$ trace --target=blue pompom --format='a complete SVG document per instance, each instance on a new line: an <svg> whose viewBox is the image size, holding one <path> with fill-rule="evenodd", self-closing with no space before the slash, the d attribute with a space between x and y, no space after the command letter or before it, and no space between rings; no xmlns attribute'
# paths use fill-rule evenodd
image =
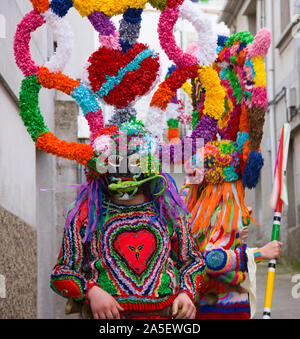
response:
<svg viewBox="0 0 300 339"><path fill-rule="evenodd" d="M243 176L243 182L244 186L250 189L254 189L257 185L259 180L260 172L262 168L264 165L264 160L261 154L261 153L255 151L251 151L249 155L249 156Z"/></svg>
<svg viewBox="0 0 300 339"><path fill-rule="evenodd" d="M208 268L209 269L213 271L218 271L222 270L226 266L227 258L225 251L223 249L219 248L220 249L216 249L207 253L205 257L205 261Z"/></svg>
<svg viewBox="0 0 300 339"><path fill-rule="evenodd" d="M167 77L170 76L174 71L175 73L175 71L178 67L175 65L173 65L168 68Z"/></svg>
<svg viewBox="0 0 300 339"><path fill-rule="evenodd" d="M68 12L71 7L73 7L73 1L71 0L52 0L50 7L55 14L61 17L64 17Z"/></svg>
<svg viewBox="0 0 300 339"><path fill-rule="evenodd" d="M122 46L122 51L124 54L128 52L133 46L127 41L123 41L121 38L120 42L121 48Z"/></svg>
<svg viewBox="0 0 300 339"><path fill-rule="evenodd" d="M129 23L135 25L140 24L142 20L142 15L143 9L129 8L123 15L124 20L125 20Z"/></svg>
<svg viewBox="0 0 300 339"><path fill-rule="evenodd" d="M246 132L238 132L237 139L237 147L239 152L242 153L244 146L247 140L249 140L249 134Z"/></svg>
<svg viewBox="0 0 300 339"><path fill-rule="evenodd" d="M218 46L225 47L225 44L228 39L228 37L221 35L219 35L218 38Z"/></svg>

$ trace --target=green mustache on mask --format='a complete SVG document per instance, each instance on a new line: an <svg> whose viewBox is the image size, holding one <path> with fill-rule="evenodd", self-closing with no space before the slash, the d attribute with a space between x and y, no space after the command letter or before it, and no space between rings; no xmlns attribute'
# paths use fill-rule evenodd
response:
<svg viewBox="0 0 300 339"><path fill-rule="evenodd" d="M119 182L110 184L108 187L110 191L120 193L128 193L135 192L130 195L133 195L138 191L139 187L146 183L155 179L162 179L164 184L164 186L161 191L153 195L158 196L162 195L165 190L167 186L167 181L164 176L160 175L154 175L150 177L139 181L134 180L132 181L123 181L119 180Z"/></svg>

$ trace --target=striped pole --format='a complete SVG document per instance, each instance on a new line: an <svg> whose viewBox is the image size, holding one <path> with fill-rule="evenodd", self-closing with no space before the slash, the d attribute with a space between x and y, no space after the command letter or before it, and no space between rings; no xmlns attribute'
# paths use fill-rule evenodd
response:
<svg viewBox="0 0 300 339"><path fill-rule="evenodd" d="M283 128L275 166L274 185L272 194L270 204L275 209L273 221L272 241L279 241L280 230L283 204L288 205L287 188L286 182L287 176L287 160L289 147L290 137L290 128L289 124L284 124ZM271 315L275 275L277 260L273 258L269 263L266 287L265 299L264 308L263 319L271 319Z"/></svg>
<svg viewBox="0 0 300 339"><path fill-rule="evenodd" d="M266 289L264 308L263 319L271 319L271 315L272 303L274 286L275 278L275 274L277 261L278 260L274 259L269 262ZM273 226L272 237L272 241L279 240L280 227L281 223L282 208L283 204L281 200L280 200L275 210L274 217Z"/></svg>

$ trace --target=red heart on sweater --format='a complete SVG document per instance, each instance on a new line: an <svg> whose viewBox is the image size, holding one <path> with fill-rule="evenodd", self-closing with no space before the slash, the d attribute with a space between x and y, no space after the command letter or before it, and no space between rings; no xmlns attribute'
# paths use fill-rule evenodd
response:
<svg viewBox="0 0 300 339"><path fill-rule="evenodd" d="M141 230L136 232L134 231L130 231L123 233L119 234L115 241L114 245L116 250L122 259L123 258L130 268L134 270L139 276L147 269L147 264L151 258L156 249L156 240L154 235L150 231L146 230Z"/></svg>
<svg viewBox="0 0 300 339"><path fill-rule="evenodd" d="M141 96L147 93L158 76L159 66L159 61L157 56L152 51L150 54L148 47L143 44L137 43L126 53L117 50L109 49L106 47L100 47L89 59L90 65L88 69L90 83L93 91L99 95L105 102L118 108L126 107L135 100L137 96Z"/></svg>

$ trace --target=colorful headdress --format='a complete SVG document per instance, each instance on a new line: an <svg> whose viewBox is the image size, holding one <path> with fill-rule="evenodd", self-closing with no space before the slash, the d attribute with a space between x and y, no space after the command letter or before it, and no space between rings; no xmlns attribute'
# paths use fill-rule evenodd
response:
<svg viewBox="0 0 300 339"><path fill-rule="evenodd" d="M17 29L14 47L17 64L26 77L23 81L20 96L20 114L28 131L39 150L76 161L94 171L96 159L99 155L95 150L93 144L97 138L103 135L113 134L120 124L127 122L136 115L134 104L138 98L151 92L157 84L160 74L159 56L143 44L137 42L141 25L141 16L147 1L141 0L116 0L112 1L92 0L31 0L34 9L24 17ZM176 92L189 78L199 78L206 89L206 103L209 119L217 115L217 120L223 111L222 98L216 108L216 92L222 94L222 88L216 71L210 66L215 59L217 38L210 23L201 12L195 11L194 4L189 1L177 0L148 1L156 8L162 11L158 29L161 46L177 68L159 87L153 96L145 123L146 129L161 142L166 119L165 112ZM89 124L92 144L71 143L58 139L48 128L40 111L38 97L41 87L62 91L76 100ZM73 46L71 28L64 18L73 5L83 17L87 17L99 35L101 47L91 55L85 67L81 81L70 78L63 71L71 55ZM32 60L29 46L31 34L45 23L50 26L57 38L58 46L55 54L45 65L39 66ZM177 46L173 33L174 25L180 17L190 20L199 34L198 42L201 47L197 56L185 53ZM108 126L104 125L101 104L114 105L115 113L111 118ZM113 23L111 17L120 14L124 14L118 31ZM167 147L160 150L160 158L163 153L170 152L172 162L174 149ZM196 134L192 137L194 147Z"/></svg>
<svg viewBox="0 0 300 339"><path fill-rule="evenodd" d="M222 227L226 230L238 229L249 223L251 216L244 202L244 188L252 189L256 187L264 163L260 149L263 133L263 129L268 101L266 87L266 75L264 63L264 57L267 53L271 42L271 36L268 30L264 29L259 32L255 38L248 32L243 32L235 34L229 38L219 37L218 56L214 64L214 68L219 74L222 86L226 93L223 112L214 123L206 121L205 110L205 100L207 96L207 92L200 80L196 80L193 84L193 111L192 125L195 130L209 131L205 137L205 146L203 151L198 154L202 161L205 173L200 194L198 186L191 187L187 197L186 202L192 215L193 232L197 233L200 229L205 229L211 224L217 227Z"/></svg>
<svg viewBox="0 0 300 339"><path fill-rule="evenodd" d="M166 193L157 206L158 211L164 209L176 220L177 208L185 209L178 196L174 182L169 176L161 173L163 158L174 163L174 148L170 145L163 145L163 131L166 125L166 111L177 91L190 79L199 78L206 91L205 106L206 119L214 122L219 120L224 110L224 93L217 71L213 69L212 64L216 58L217 36L212 30L212 25L205 15L189 0L108 0L31 0L34 9L25 16L17 28L14 46L16 62L25 76L22 84L20 96L20 114L29 133L39 150L77 162L87 168L88 182L82 186L74 206L68 213L67 224L78 209L83 198L88 197L90 209L89 234L94 230L102 215L101 203L105 189L122 192L133 191L142 183L154 177L160 177L159 184L153 185L151 191L159 200L164 189ZM89 124L91 144L62 141L49 131L39 107L39 93L42 87L61 91L76 100ZM151 100L149 111L143 124L136 119L135 101L153 91L160 79L160 67L159 56L146 45L138 42L143 10L148 2L155 8L161 11L158 29L161 46L169 58L176 66L176 70L159 85ZM94 28L99 34L100 46L90 57L83 71L82 80L75 80L64 74L63 71L72 53L73 39L71 28L65 19L66 14L73 6L82 17L87 17ZM137 164L145 170L143 178L139 174L133 174L134 181L114 179L106 185L104 181L103 170L111 164L107 159L114 149L118 156L122 153L125 142L127 154L133 156L131 165ZM32 33L45 24L50 27L57 39L56 53L42 66L38 65L32 60L29 46ZM175 24L179 18L187 19L194 25L198 34L198 44L200 48L196 55L185 53L177 46L173 32ZM106 104L114 106L114 114L105 126L101 107ZM196 151L196 140L201 134L197 129L190 138L193 151ZM123 14L119 29L114 26L111 17ZM142 159L136 160L127 145L134 145L134 150L143 155ZM149 145L158 145L148 153ZM121 165L119 157L114 165ZM184 142L178 144L184 151ZM212 133L207 138L211 139Z"/></svg>

